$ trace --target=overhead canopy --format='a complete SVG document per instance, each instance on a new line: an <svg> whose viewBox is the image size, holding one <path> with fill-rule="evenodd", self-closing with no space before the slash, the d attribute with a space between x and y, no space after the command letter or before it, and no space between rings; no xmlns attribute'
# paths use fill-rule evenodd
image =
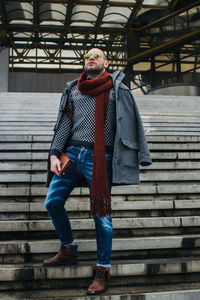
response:
<svg viewBox="0 0 200 300"><path fill-rule="evenodd" d="M147 58L152 55L154 49L159 53L163 52L161 48L155 48L187 34L189 34L184 41L190 41L197 38L199 34L199 1L169 0L103 0L71 0L67 1L63 0L44 0L34 1L22 0L18 1L6 0L0 0L0 47L8 47L11 49L10 56L10 67L14 68L19 67L35 68L37 69L49 67L62 70L66 69L69 70L82 68L83 62L83 55L90 47L99 47L105 51L111 62L111 69L122 68L126 66L127 62L138 62Z"/></svg>

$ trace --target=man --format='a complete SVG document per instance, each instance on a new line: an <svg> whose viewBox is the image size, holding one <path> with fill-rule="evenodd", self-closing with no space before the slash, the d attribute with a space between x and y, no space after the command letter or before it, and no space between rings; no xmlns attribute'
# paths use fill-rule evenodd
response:
<svg viewBox="0 0 200 300"><path fill-rule="evenodd" d="M62 96L53 139L50 147L48 181L49 188L45 204L48 213L54 225L61 242L60 250L56 256L43 262L45 266L57 265L67 265L76 264L78 255L77 246L71 228L69 218L64 206L69 195L75 186L88 185L90 192L90 210L95 222L97 249L97 264L93 269L93 280L87 291L88 294L102 294L106 289L110 278L112 239L113 232L111 214L111 201L110 194L112 184L139 184L139 165L150 165L151 161L140 116L136 104L130 91L122 82L124 74L118 71L111 75L106 70L109 64L107 58L99 48L92 48L85 56L85 70L78 79L67 84ZM61 163L59 159L61 152L65 152L72 160L73 164L65 174L61 174Z"/></svg>

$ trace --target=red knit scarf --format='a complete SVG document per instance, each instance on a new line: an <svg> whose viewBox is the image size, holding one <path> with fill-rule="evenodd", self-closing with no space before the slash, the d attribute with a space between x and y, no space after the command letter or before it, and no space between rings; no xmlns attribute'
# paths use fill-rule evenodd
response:
<svg viewBox="0 0 200 300"><path fill-rule="evenodd" d="M95 138L94 149L93 162L92 177L90 199L91 197L90 206L90 210L93 217L97 212L100 217L104 217L111 213L111 202L110 193L107 180L106 171L105 147L104 132L104 128L106 117L110 92L112 85L112 80L109 74L105 71L101 77L96 79L87 80L87 73L85 72L81 74L78 80L78 87L81 93L87 95L96 97L95 106Z"/></svg>

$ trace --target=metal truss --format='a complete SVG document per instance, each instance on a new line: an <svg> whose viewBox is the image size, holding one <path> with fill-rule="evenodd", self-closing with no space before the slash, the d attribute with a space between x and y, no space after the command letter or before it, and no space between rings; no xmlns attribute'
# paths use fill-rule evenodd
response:
<svg viewBox="0 0 200 300"><path fill-rule="evenodd" d="M171 85L179 83L184 83L194 85L199 85L200 75L200 39L189 46L185 44L182 48L178 48L173 52L165 53L161 55L157 56L151 58L150 66L148 70L132 70L127 71L127 75L129 78L129 84L131 89L134 90L140 89L143 94L147 94L153 89L159 88L164 86Z"/></svg>
<svg viewBox="0 0 200 300"><path fill-rule="evenodd" d="M81 71L83 67L83 56L90 47L100 47L106 54L110 61L110 71L120 69L125 71L127 81L133 89L139 88L145 93L159 85L168 82L180 82L185 80L187 73L196 75L199 71L200 7L200 0L129 0L124 1L110 0L20 0L0 0L0 47L10 47L9 63L11 72L22 68L33 71L52 70L56 72L64 72Z"/></svg>
<svg viewBox="0 0 200 300"><path fill-rule="evenodd" d="M137 16L152 9L160 10L166 13L173 8L177 1L157 0L144 1L144 0L119 1L105 0L101 1L87 0L71 0L67 1L63 0L35 0L31 1L27 0L0 0L0 47L10 47L10 66L13 70L18 67L22 67L33 68L38 71L41 68L54 68L60 71L78 69L82 68L83 62L83 56L87 49L93 47L99 47L106 52L111 62L110 69L124 68L127 62L126 39L128 33L136 26L138 26Z"/></svg>
<svg viewBox="0 0 200 300"><path fill-rule="evenodd" d="M200 1L193 1L193 3L186 5L167 15L157 20L138 29L137 35L139 36L139 52L129 57L126 69L126 73L129 81L129 85L134 89L141 89L142 93L147 93L154 88L173 83L182 83L199 84L199 77L198 75L200 66L199 62L200 28Z"/></svg>

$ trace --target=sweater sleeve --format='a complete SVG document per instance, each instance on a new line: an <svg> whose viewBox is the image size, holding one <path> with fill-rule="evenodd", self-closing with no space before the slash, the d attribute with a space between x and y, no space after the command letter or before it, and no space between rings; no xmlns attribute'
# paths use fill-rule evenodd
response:
<svg viewBox="0 0 200 300"><path fill-rule="evenodd" d="M67 114L69 113L65 112L62 117L58 128L55 134L54 139L52 143L50 151L50 155L55 155L58 157L59 157L65 146L69 137L71 132L72 122L72 114ZM71 109L71 104L70 107Z"/></svg>

